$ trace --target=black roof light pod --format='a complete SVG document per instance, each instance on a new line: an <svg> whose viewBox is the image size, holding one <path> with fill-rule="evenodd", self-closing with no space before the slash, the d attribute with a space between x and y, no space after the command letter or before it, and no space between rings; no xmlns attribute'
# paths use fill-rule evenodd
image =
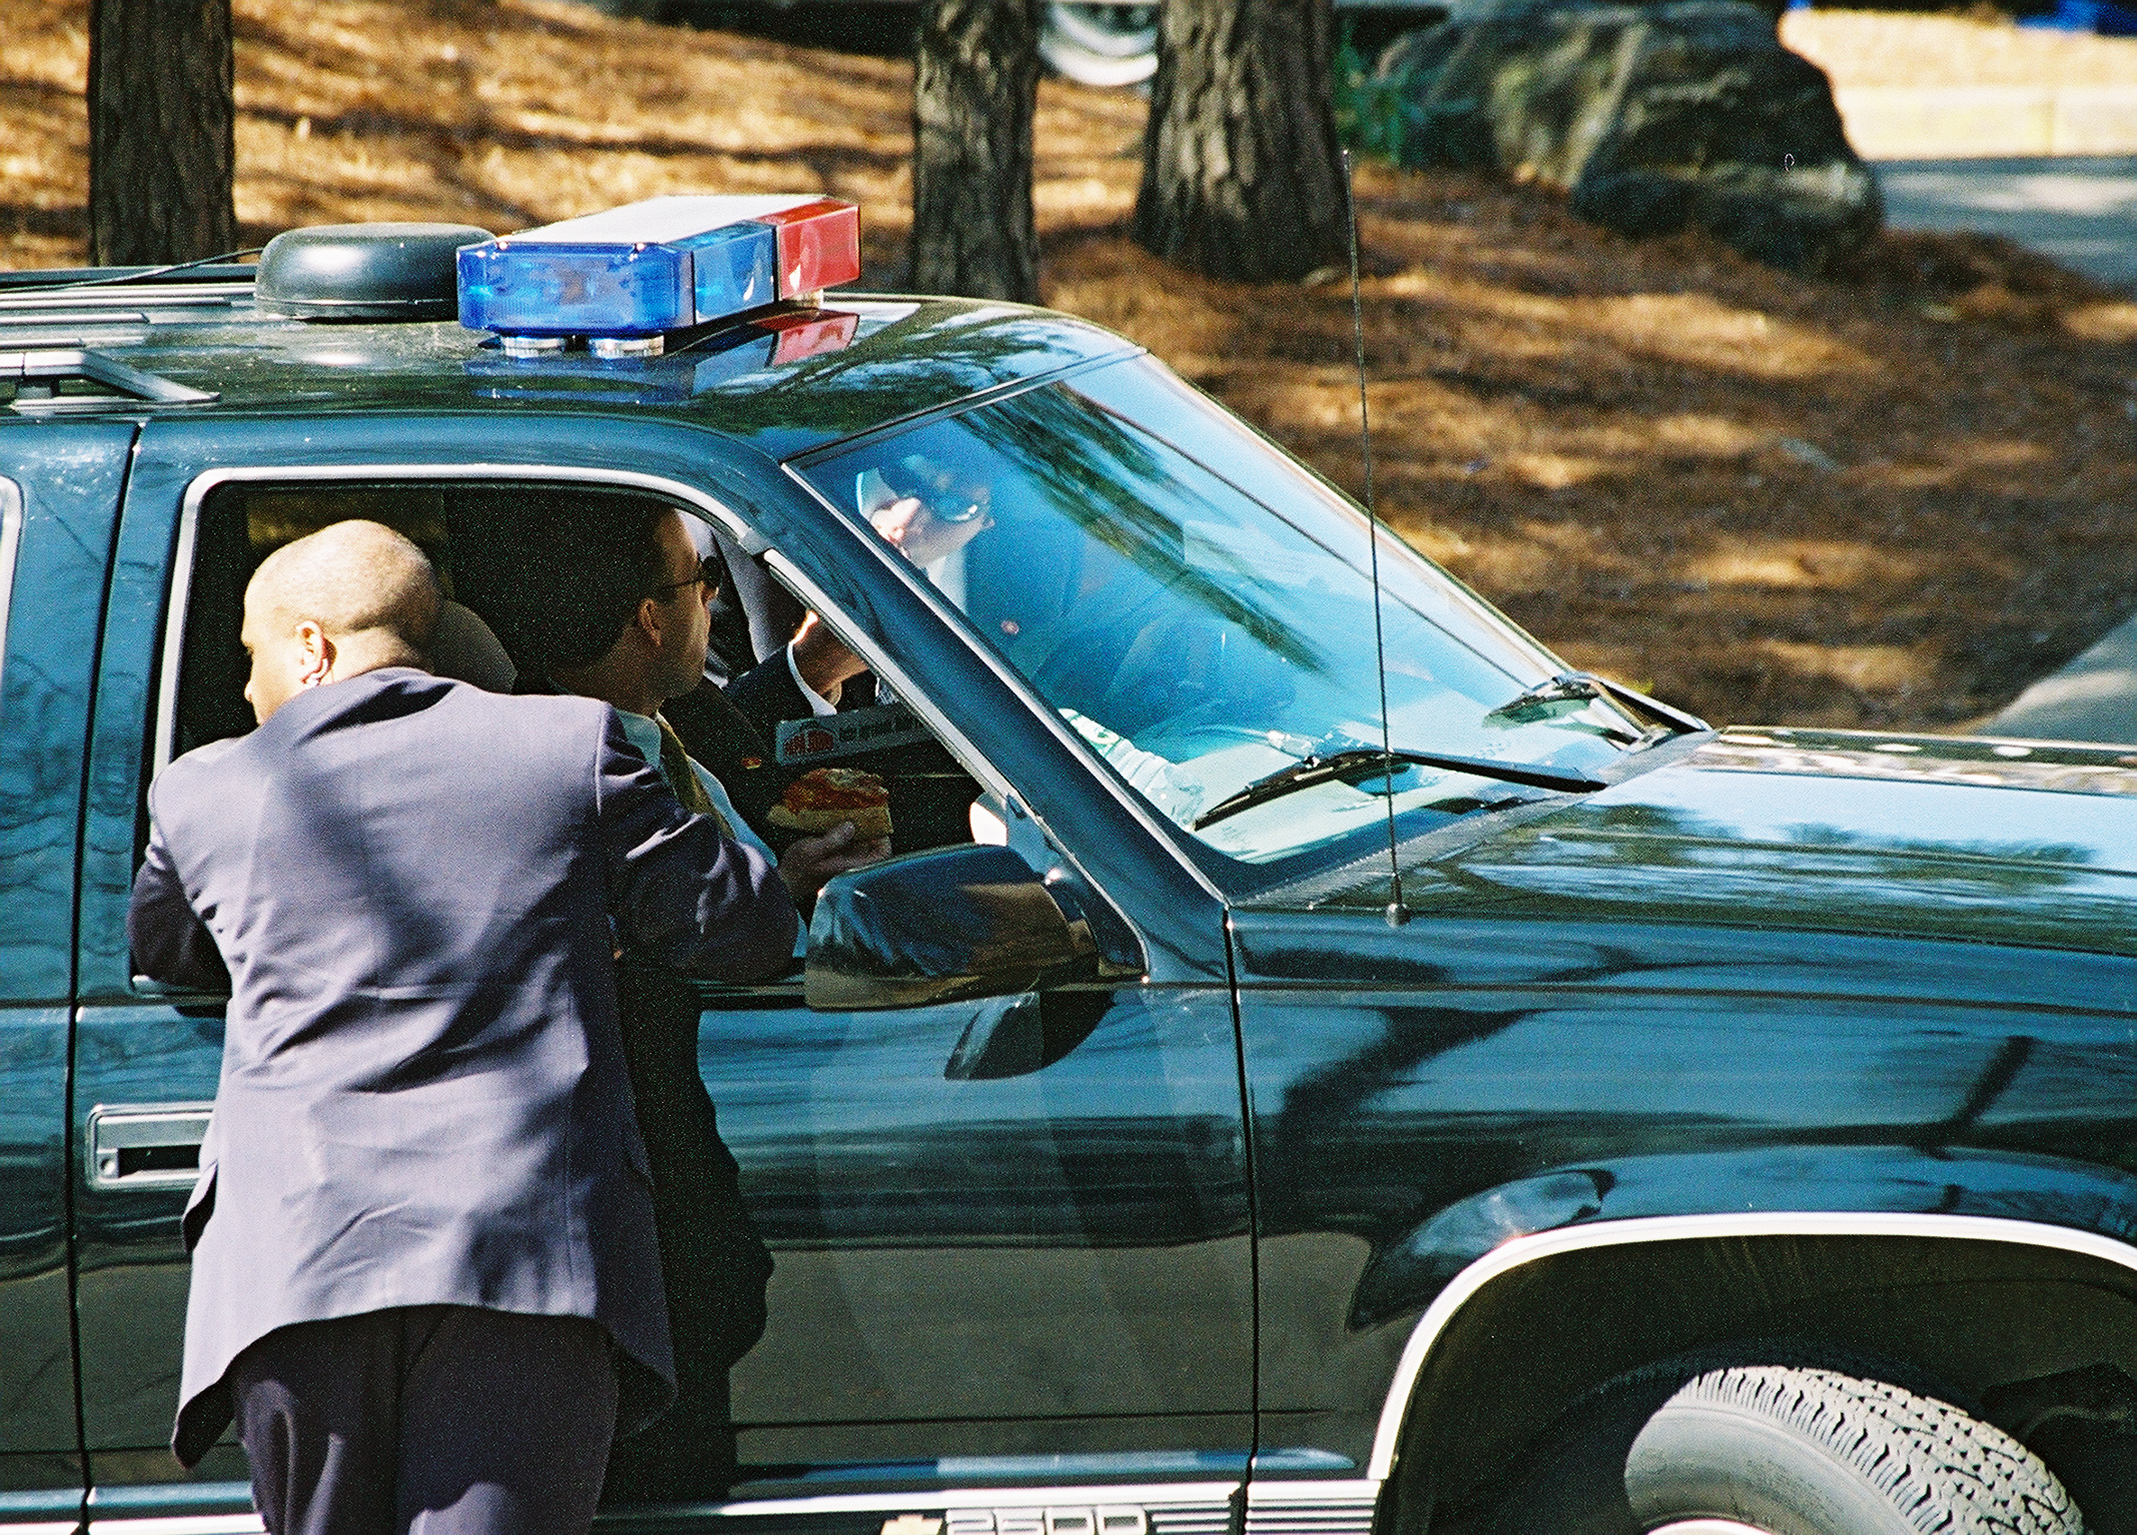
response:
<svg viewBox="0 0 2137 1535"><path fill-rule="evenodd" d="M254 298L259 311L274 316L317 320L418 321L453 320L459 316L455 257L459 247L495 239L491 232L477 227L435 223L369 223L303 227L271 239L259 260Z"/></svg>

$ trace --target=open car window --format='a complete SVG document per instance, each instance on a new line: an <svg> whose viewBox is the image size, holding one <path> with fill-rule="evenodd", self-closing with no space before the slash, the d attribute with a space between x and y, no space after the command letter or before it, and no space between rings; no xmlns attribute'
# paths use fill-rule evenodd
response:
<svg viewBox="0 0 2137 1535"><path fill-rule="evenodd" d="M1132 788L1215 851L1252 864L1288 855L1378 822L1391 787L1398 813L1449 818L1538 792L1476 774L1416 766L1316 783L1238 813L1203 818L1243 788L1304 759L1381 745L1367 523L1358 511L1237 423L1213 412L1150 362L1136 358L927 423L809 463L804 478L843 514L898 549ZM1501 707L1557 669L1552 659L1395 541L1383 539L1380 560L1391 745L1577 773L1595 770L1639 739L1640 727L1611 705L1587 697L1505 712Z"/></svg>
<svg viewBox="0 0 2137 1535"><path fill-rule="evenodd" d="M557 645L558 614L573 589L586 583L603 542L578 535L590 519L642 517L652 510L694 511L639 489L595 484L472 480L380 482L311 479L226 482L206 495L189 530L190 557L174 586L164 687L151 762L156 767L193 748L253 729L252 712L243 695L249 662L239 642L244 588L263 559L283 544L337 521L362 517L392 526L425 549L451 602L440 628L438 671L495 691L546 691L544 655ZM969 841L976 782L916 716L899 710L899 730L878 749L835 750L836 763L877 773L891 794L897 852ZM707 684L668 703L664 712L689 747L719 778L751 829L781 848L788 837L764 817L789 777L806 765L745 753Z"/></svg>

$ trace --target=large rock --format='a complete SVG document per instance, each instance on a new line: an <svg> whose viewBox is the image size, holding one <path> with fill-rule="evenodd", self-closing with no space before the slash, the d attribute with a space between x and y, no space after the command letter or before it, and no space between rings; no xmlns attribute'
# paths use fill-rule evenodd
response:
<svg viewBox="0 0 2137 1535"><path fill-rule="evenodd" d="M1405 163L1498 172L1562 189L1582 216L1635 237L1700 226L1747 254L1785 269L1816 273L1861 247L1881 224L1882 202L1875 176L1848 144L1824 72L1779 44L1771 11L1741 0L1676 0L1654 5L1569 4L1562 0L1485 0L1458 6L1445 23L1398 39L1382 54L1374 74L1378 91L1400 114L1399 150Z"/></svg>

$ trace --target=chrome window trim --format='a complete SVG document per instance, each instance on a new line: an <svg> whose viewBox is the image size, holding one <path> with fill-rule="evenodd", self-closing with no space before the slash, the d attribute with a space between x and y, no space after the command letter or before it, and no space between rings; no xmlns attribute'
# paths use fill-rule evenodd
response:
<svg viewBox="0 0 2137 1535"><path fill-rule="evenodd" d="M765 539L737 513L701 489L660 476L635 471L511 463L401 464L218 468L201 474L188 484L181 507L164 628L152 772L159 773L169 763L175 739L178 679L200 510L207 496L222 485L240 482L308 482L402 480L413 481L505 479L574 482L621 486L649 491L690 505L722 528L744 549L756 553L765 547Z"/></svg>
<svg viewBox="0 0 2137 1535"><path fill-rule="evenodd" d="M4 681L7 629L14 576L25 513L25 499L20 485L11 478L0 476L0 681ZM0 1531L14 1527L0 1525Z"/></svg>
<svg viewBox="0 0 2137 1535"><path fill-rule="evenodd" d="M172 758L175 736L178 689L201 499L189 487L176 533L158 679L158 696L151 776L159 774Z"/></svg>
<svg viewBox="0 0 2137 1535"><path fill-rule="evenodd" d="M84 1527L79 1519L70 1520L29 1521L0 1523L0 1535L77 1535Z"/></svg>
<svg viewBox="0 0 2137 1535"><path fill-rule="evenodd" d="M88 1535L264 1535L265 1525L257 1513L229 1514L93 1518L87 1524ZM69 1526L70 1531L81 1527Z"/></svg>
<svg viewBox="0 0 2137 1535"><path fill-rule="evenodd" d="M1995 1242L2042 1248L2094 1258L2137 1272L2137 1247L2084 1231L2042 1223L1980 1216L1866 1212L1734 1212L1593 1222L1510 1239L1461 1270L1433 1300L1410 1333L1385 1399L1367 1469L1368 1478L1382 1482L1393 1473L1398 1442L1411 1398L1427 1358L1459 1310L1494 1280L1533 1262L1574 1252L1643 1243L1773 1236L1870 1236Z"/></svg>

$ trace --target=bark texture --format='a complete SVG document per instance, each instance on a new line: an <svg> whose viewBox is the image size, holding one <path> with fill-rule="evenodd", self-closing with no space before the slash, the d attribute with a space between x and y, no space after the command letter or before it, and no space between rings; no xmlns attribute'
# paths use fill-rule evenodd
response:
<svg viewBox="0 0 2137 1535"><path fill-rule="evenodd" d="M192 260L229 251L237 245L233 195L234 149L233 63L230 0L91 0L87 95L90 130L89 257L96 264L159 264Z"/></svg>
<svg viewBox="0 0 2137 1535"><path fill-rule="evenodd" d="M1347 262L1347 237L1342 176L1331 104L1331 0L1166 0L1160 9L1159 48L1134 226L1137 241L1168 261L1211 276L1250 281L1295 280Z"/></svg>
<svg viewBox="0 0 2137 1535"><path fill-rule="evenodd" d="M1038 255L1032 203L1033 116L1038 75L1038 0L926 0L920 15L914 90L914 203L910 286L914 291L1038 302Z"/></svg>

